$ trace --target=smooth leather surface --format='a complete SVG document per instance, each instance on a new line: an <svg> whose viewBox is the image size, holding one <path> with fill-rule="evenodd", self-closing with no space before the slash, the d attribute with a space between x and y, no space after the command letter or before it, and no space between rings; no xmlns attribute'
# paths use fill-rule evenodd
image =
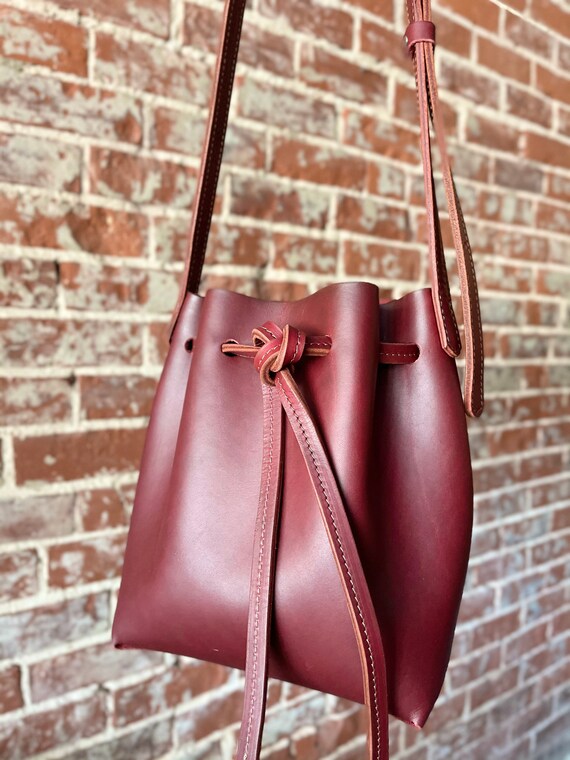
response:
<svg viewBox="0 0 570 760"><path fill-rule="evenodd" d="M466 569L472 518L472 480L465 419L455 363L440 347L429 288L379 306L377 286L359 282L333 284L298 302L263 301L223 290L210 290L203 299L189 293L176 328L149 427L113 627L114 645L174 652L241 668L245 665L250 575L262 458L263 408L258 376L250 361L222 354L221 344L229 339L247 343L252 329L269 319L279 324L293 324L311 335L331 335L334 347L326 357L306 361L295 368L295 378L320 428L349 517L387 649L389 706L392 714L418 726L423 725L439 693L447 665ZM276 677L363 702L364 696L359 656L349 614L307 469L291 428L285 428L283 489L269 672ZM379 340L416 343L421 353L413 364L379 367L375 350ZM194 337L191 372L184 343Z"/></svg>

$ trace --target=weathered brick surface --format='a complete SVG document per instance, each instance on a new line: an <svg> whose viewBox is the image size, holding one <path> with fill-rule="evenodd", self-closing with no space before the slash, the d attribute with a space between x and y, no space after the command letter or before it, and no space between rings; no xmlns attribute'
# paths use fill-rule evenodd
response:
<svg viewBox="0 0 570 760"><path fill-rule="evenodd" d="M0 757L17 760L40 755L79 760L131 759L230 760L242 707L241 675L229 668L149 651L114 650L109 638L140 454L157 378L168 347L166 329L185 253L222 12L222 0L1 0L0 5ZM454 168L477 263L487 356L487 407L483 419L470 423L476 494L475 526L469 572L448 674L440 698L423 733L392 720L389 734L394 760L564 760L570 748L570 585L570 14L565 0L434 0L439 81ZM202 287L225 287L265 299L298 299L339 278L372 279L387 299L426 285L425 225L415 89L401 39L405 0L252 0L246 12L232 108ZM272 760L359 760L364 756L365 712L357 704L271 681L264 755ZM454 303L459 302L458 277L452 254L448 256ZM450 227L444 218L444 244L451 246Z"/></svg>

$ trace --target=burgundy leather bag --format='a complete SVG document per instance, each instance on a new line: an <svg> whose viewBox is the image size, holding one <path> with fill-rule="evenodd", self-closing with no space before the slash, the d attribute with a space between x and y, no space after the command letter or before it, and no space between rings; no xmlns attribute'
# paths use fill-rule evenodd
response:
<svg viewBox="0 0 570 760"><path fill-rule="evenodd" d="M369 718L368 755L374 760L388 758L388 713L421 728L439 695L448 663L466 573L472 528L472 476L465 413L455 360L462 347L449 291L431 164L430 118L439 144L444 185L459 274L465 330L465 410L476 417L483 409L483 347L475 270L445 145L434 68L435 33L428 0L410 0L406 40L416 69L427 216L431 287L382 304L377 286L364 282L335 283L295 302L265 301L217 288L198 294L222 155L245 0L226 0L209 120L193 214L187 267L173 318L170 349L155 398L140 471L112 634L114 646L166 651L245 669L244 708L236 758L259 757L268 675L367 704Z"/></svg>

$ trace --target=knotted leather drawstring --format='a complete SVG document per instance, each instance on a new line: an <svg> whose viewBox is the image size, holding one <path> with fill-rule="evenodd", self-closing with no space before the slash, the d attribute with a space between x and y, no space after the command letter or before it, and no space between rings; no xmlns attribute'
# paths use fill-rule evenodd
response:
<svg viewBox="0 0 570 760"><path fill-rule="evenodd" d="M278 525L283 471L283 409L295 435L306 464L340 577L356 638L363 672L364 694L369 716L368 743L370 760L388 760L388 702L384 653L378 622L343 501L318 427L291 373L292 367L306 357L325 357L333 347L330 336L309 336L288 324L281 328L273 322L267 322L252 332L253 346L228 341L222 345L223 353L252 358L260 376L263 398L263 463L255 532L249 603L244 703L236 760L257 760L260 751L267 694L268 665ZM414 361L417 356L409 346L398 351L398 344L391 344L391 351L382 351L402 362Z"/></svg>

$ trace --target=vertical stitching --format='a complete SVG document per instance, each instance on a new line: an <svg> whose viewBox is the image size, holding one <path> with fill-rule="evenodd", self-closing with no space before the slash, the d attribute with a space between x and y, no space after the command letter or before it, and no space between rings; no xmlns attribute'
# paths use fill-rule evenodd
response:
<svg viewBox="0 0 570 760"><path fill-rule="evenodd" d="M294 363L297 356L298 351L300 342L300 338L301 334L299 330L296 330L297 334L297 339L295 349L290 363Z"/></svg>
<svg viewBox="0 0 570 760"><path fill-rule="evenodd" d="M224 140L227 127L229 112L229 105L231 101L233 86L227 89L227 96L223 102L223 108L226 112L224 120L223 134ZM224 54L225 40L222 44L220 73L216 90L218 91L219 83L223 81L227 60ZM191 283L196 266L197 259L194 255L193 245L190 254L190 268L188 276L187 287ZM206 187L213 161L206 160L205 170L202 187ZM239 38L235 48L235 52L231 64L231 76L232 82L239 50ZM199 203L197 220L196 221L196 229L199 230L204 214L204 209L203 204ZM231 31L233 12L236 6L230 3L227 22L227 29ZM216 195L216 188L214 188L211 197L208 210L208 214L211 218ZM212 134L215 133L219 118L219 114L218 110L214 108L214 114L212 126ZM205 257L207 242L207 235L206 240L203 244L203 248L199 255L202 267ZM222 161L222 150L220 150L216 164L216 172L218 175ZM200 188L200 202L202 197L202 191Z"/></svg>
<svg viewBox="0 0 570 760"><path fill-rule="evenodd" d="M296 419L305 441L313 463L330 516L343 561L350 583L359 616L361 620L368 650L372 674L373 687L374 709L376 721L376 735L377 757L380 757L380 722L378 704L376 674L373 656L368 632L357 593L354 584L353 578L350 571L334 515L320 471L311 445L301 420L294 408L286 392L279 375L276 379Z"/></svg>
<svg viewBox="0 0 570 760"><path fill-rule="evenodd" d="M270 440L268 477L267 475L260 539L260 549L258 561L256 589L255 624L254 631L253 654L253 667L252 690L245 745L244 749L243 760L247 760L249 743L252 729L253 715L256 698L256 680L258 661L257 663L259 630L259 614L261 587L261 580L263 569L264 556L266 523L273 459L273 443L274 423L273 400L272 395L273 391L269 388L268 393L270 397Z"/></svg>

